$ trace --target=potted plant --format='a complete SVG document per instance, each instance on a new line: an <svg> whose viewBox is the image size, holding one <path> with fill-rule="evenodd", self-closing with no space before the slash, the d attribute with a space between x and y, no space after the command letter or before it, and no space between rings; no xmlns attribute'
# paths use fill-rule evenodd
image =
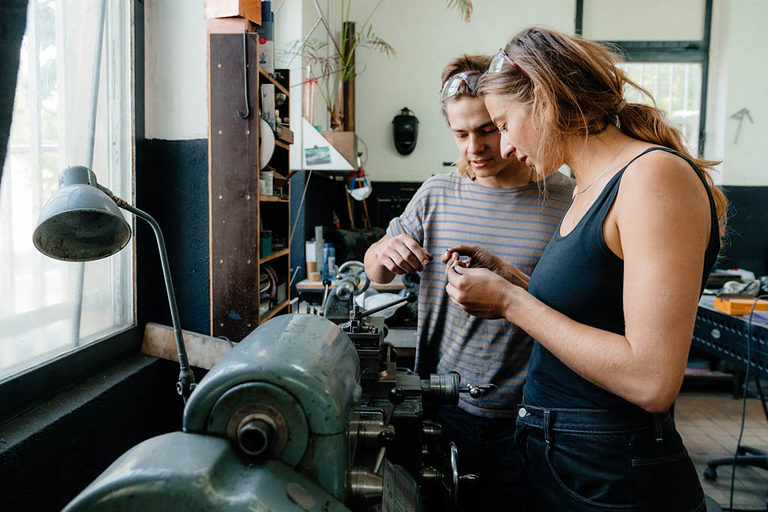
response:
<svg viewBox="0 0 768 512"><path fill-rule="evenodd" d="M330 129L336 131L354 131L354 79L363 71L355 65L355 53L358 48L367 48L388 56L395 53L393 46L375 34L372 24L372 18L384 0L378 0L361 25L349 20L352 0L339 0L339 11L338 40L333 29L329 25L317 1L313 1L328 34L328 41L307 38L302 43L296 42L292 51L302 56L309 69L308 82L317 84L330 118ZM462 15L465 21L469 21L473 8L472 0L446 0L447 7L457 9Z"/></svg>

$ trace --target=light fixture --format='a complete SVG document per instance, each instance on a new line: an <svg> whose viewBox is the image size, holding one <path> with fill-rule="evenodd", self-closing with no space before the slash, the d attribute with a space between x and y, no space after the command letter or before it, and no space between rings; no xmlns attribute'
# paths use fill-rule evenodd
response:
<svg viewBox="0 0 768 512"><path fill-rule="evenodd" d="M43 206L38 224L33 235L33 243L40 252L54 259L73 262L84 262L105 258L120 251L130 241L131 231L118 206L147 221L154 231L157 241L170 309L180 368L177 390L185 402L195 387L195 379L189 365L180 326L177 305L172 283L164 239L159 225L154 218L117 197L108 189L99 185L93 172L85 166L73 166L65 169L59 174L59 189Z"/></svg>

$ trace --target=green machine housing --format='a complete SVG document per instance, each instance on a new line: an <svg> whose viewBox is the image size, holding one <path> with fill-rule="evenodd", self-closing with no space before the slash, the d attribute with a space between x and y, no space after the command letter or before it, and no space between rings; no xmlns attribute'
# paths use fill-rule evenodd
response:
<svg viewBox="0 0 768 512"><path fill-rule="evenodd" d="M163 435L147 440L125 453L66 507L65 511L222 511L349 511L345 505L349 459L347 428L352 409L361 397L359 358L350 337L335 324L321 317L308 315L284 315L270 320L248 335L208 373L192 394L184 410L183 431Z"/></svg>

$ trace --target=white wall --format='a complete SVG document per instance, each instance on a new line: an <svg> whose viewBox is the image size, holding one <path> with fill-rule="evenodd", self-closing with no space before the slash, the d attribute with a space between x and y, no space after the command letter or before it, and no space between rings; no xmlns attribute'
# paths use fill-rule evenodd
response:
<svg viewBox="0 0 768 512"><path fill-rule="evenodd" d="M366 168L373 179L389 181L422 180L434 173L446 171L440 163L456 159L455 147L439 109L440 71L448 61L462 52L495 52L516 30L535 23L572 32L575 13L575 0L541 0L537 2L511 2L507 0L476 0L472 22L464 24L456 11L446 9L444 0L386 0L373 17L374 32L395 46L396 56L388 58L364 48L357 53L358 64L366 68L357 81L357 130L371 151ZM768 66L763 64L768 53L768 32L764 27L768 14L768 3L764 0L714 0L708 98L706 157L723 160L721 181L727 185L767 185L768 139ZM182 139L207 137L206 39L203 0L145 0L146 61L146 134L147 138ZM672 3L661 0L633 1L585 0L584 34L598 39L694 39L699 38L704 0L680 0ZM304 37L317 18L310 0L286 0L276 19L278 47ZM420 120L418 145L412 154L404 158L394 150L391 120L404 105L412 109ZM747 106L755 122L743 124L737 145L733 143L738 122L728 116ZM366 16L376 0L354 0L353 20ZM301 86L292 88L293 120L299 120ZM332 19L338 18L335 0L321 0L321 4ZM301 83L301 70L294 60L291 83ZM322 39L324 30L319 26L314 35ZM324 115L317 115L316 122L328 123ZM292 154L295 167L301 161ZM318 94L318 113L323 108ZM299 143L300 130L293 126Z"/></svg>
<svg viewBox="0 0 768 512"><path fill-rule="evenodd" d="M590 40L616 41L649 40L703 40L705 0L584 0L582 35Z"/></svg>
<svg viewBox="0 0 768 512"><path fill-rule="evenodd" d="M145 0L144 10L145 20L145 137L150 138L174 140L208 138L207 85L207 62L206 29L203 0Z"/></svg>
<svg viewBox="0 0 768 512"><path fill-rule="evenodd" d="M366 171L374 181L421 181L438 172L447 172L441 162L457 160L457 152L447 125L440 112L439 94L441 70L449 61L463 53L494 53L517 31L531 24L543 24L572 33L574 27L575 5L574 0L541 0L534 2L511 2L507 0L483 0L474 2L475 9L470 23L463 22L456 10L446 8L444 0L386 0L372 18L375 33L395 47L396 55L389 58L368 49L358 51L355 59L364 69L356 82L356 126L358 135L365 141L369 150ZM420 120L418 139L414 152L407 156L398 155L394 147L391 121L403 106L409 107ZM376 0L354 0L353 5L353 19L364 19Z"/></svg>
<svg viewBox="0 0 768 512"><path fill-rule="evenodd" d="M768 17L768 3L764 0L714 0L712 44L710 55L710 68L706 156L723 161L721 178L723 185L768 186L768 80L768 32L765 28ZM745 107L750 111L754 124L744 119L737 142L734 142L739 122L730 116Z"/></svg>

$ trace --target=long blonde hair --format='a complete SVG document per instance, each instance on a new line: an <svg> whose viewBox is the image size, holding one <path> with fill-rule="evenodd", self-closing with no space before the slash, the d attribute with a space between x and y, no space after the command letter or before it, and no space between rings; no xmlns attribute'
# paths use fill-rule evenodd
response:
<svg viewBox="0 0 768 512"><path fill-rule="evenodd" d="M665 120L663 112L654 106L638 103L627 103L624 99L625 85L633 86L652 99L651 94L629 78L620 66L621 56L600 44L543 27L531 27L520 32L508 42L504 49L508 56L516 64L504 66L500 72L487 73L480 79L480 95L499 95L530 107L532 124L542 134L536 159L544 169L559 165L563 159L566 138L576 135L584 138L599 133L612 123L630 137L673 149L690 159L702 172L714 199L721 235L725 229L727 204L725 196L714 184L710 174L718 162L693 157L684 145L680 132Z"/></svg>

